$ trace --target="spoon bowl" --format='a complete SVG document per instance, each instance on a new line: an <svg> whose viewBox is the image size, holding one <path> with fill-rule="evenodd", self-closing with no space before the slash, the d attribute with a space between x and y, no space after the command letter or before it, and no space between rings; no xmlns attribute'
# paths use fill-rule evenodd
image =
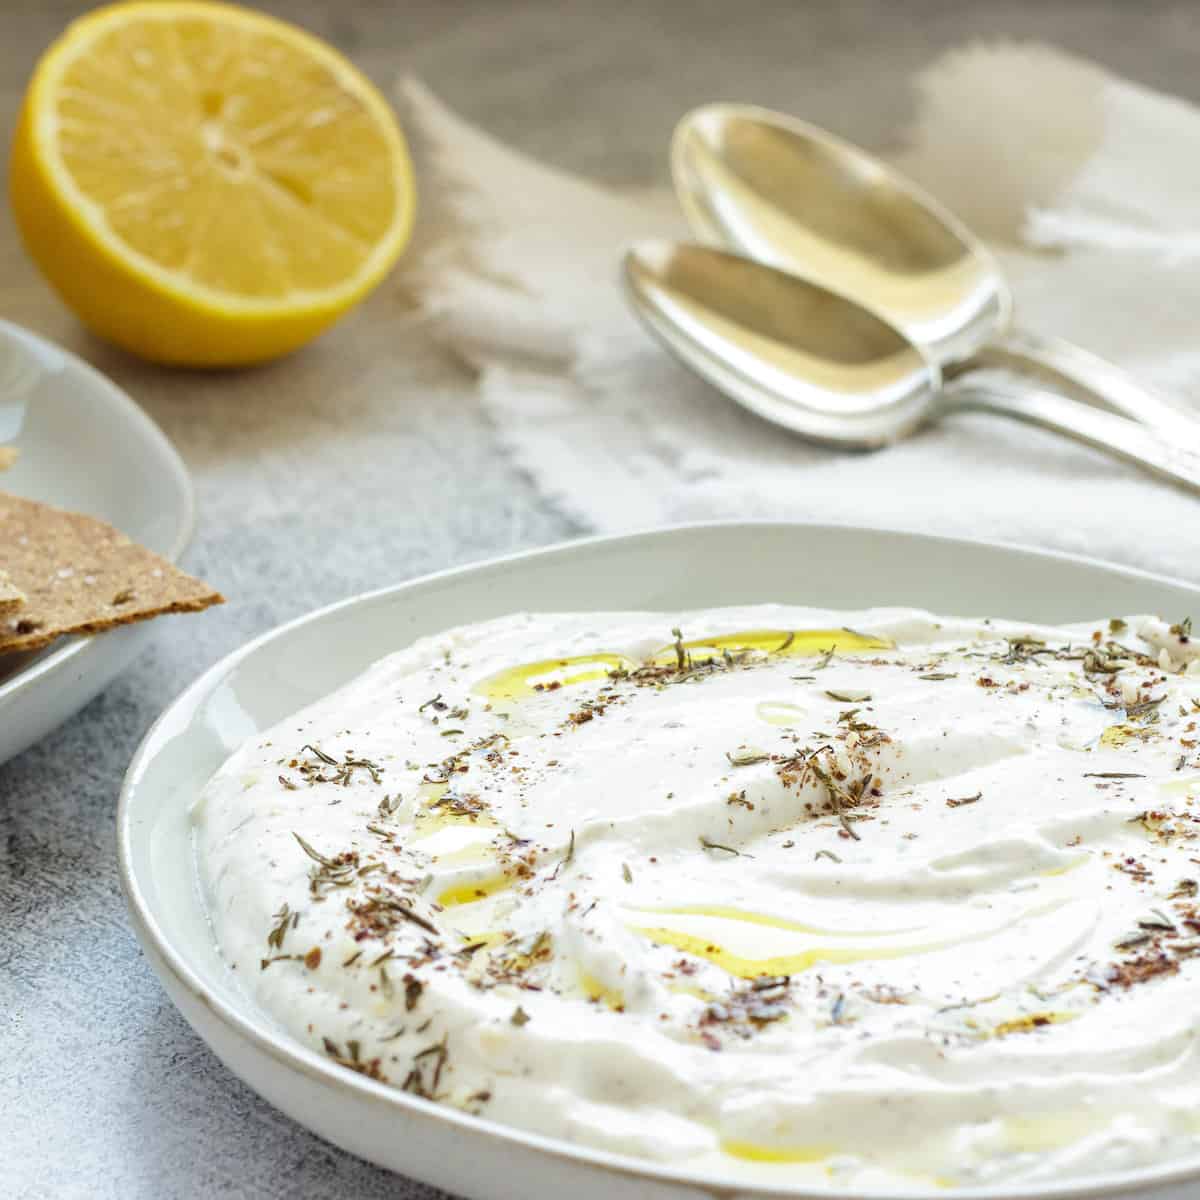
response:
<svg viewBox="0 0 1200 1200"><path fill-rule="evenodd" d="M699 238L834 289L884 317L930 356L948 380L979 366L1014 368L1094 405L1153 426L1193 449L1200 447L1196 417L1150 391L1118 367L1068 342L1011 329L1012 297L996 260L966 226L907 178L864 151L806 122L751 105L713 104L694 110L679 123L672 142L672 167L679 201Z"/></svg>
<svg viewBox="0 0 1200 1200"><path fill-rule="evenodd" d="M874 449L904 436L921 424L941 383L938 369L895 328L851 300L794 275L715 248L663 242L640 242L627 251L623 275L632 303L649 328L681 358L726 393L762 417L810 439L845 448Z"/></svg>
<svg viewBox="0 0 1200 1200"><path fill-rule="evenodd" d="M968 376L943 388L940 367L896 327L848 297L780 269L714 247L653 241L635 244L624 256L624 281L634 310L671 351L717 388L760 417L811 440L841 448L874 449L908 436L922 424L958 409L984 410L1041 425L1123 458L1172 481L1200 491L1200 456L1174 445L1147 426L1049 392L991 381L981 387Z"/></svg>
<svg viewBox="0 0 1200 1200"><path fill-rule="evenodd" d="M679 200L693 228L703 241L730 247L758 261L835 286L887 317L940 364L967 359L1006 328L1011 312L1011 295L991 255L955 218L924 193L866 153L812 125L753 107L714 104L697 110L678 125L672 145L672 166Z"/></svg>

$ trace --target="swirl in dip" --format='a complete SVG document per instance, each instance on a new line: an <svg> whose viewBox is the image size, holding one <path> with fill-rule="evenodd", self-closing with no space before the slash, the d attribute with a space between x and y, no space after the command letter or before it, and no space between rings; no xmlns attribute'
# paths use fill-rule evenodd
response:
<svg viewBox="0 0 1200 1200"><path fill-rule="evenodd" d="M679 614L517 615L425 638L235 752L194 806L199 866L220 950L254 1000L300 1040L345 1067L420 1096L525 1129L732 1179L854 1188L1045 1180L1118 1171L1200 1152L1200 657L1188 626L1139 617L1057 629L881 608L855 613L762 605Z"/></svg>

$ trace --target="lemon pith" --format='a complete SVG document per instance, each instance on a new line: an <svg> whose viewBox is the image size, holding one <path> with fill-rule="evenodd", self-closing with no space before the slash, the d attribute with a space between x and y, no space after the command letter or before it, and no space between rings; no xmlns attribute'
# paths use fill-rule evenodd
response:
<svg viewBox="0 0 1200 1200"><path fill-rule="evenodd" d="M196 0L112 4L75 21L39 61L22 108L9 166L12 208L28 251L69 306L97 333L153 361L193 365L235 365L265 361L302 345L333 323L382 279L408 240L414 208L409 154L392 112L377 90L332 48L289 24L233 6Z"/></svg>

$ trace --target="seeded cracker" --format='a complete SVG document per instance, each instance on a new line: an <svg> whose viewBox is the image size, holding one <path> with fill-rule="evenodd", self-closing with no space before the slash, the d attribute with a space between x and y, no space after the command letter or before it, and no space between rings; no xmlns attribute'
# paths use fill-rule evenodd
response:
<svg viewBox="0 0 1200 1200"><path fill-rule="evenodd" d="M220 594L99 520L0 492L0 570L7 573L9 583L25 595L25 603L17 610L0 612L0 654L37 649L66 634L90 634L168 613L199 611L224 600Z"/></svg>

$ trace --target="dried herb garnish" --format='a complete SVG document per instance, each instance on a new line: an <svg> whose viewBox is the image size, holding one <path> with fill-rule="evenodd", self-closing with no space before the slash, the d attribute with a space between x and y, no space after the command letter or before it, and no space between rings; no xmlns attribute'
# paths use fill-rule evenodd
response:
<svg viewBox="0 0 1200 1200"><path fill-rule="evenodd" d="M531 1019L528 1013L519 1005L513 1012L510 1017L510 1023L519 1028L527 1024Z"/></svg>
<svg viewBox="0 0 1200 1200"><path fill-rule="evenodd" d="M403 923L410 923L435 936L441 936L438 927L413 909L410 897L398 895L384 888L380 888L359 901L351 899L346 903L355 919L368 932L380 936L393 930Z"/></svg>
<svg viewBox="0 0 1200 1200"><path fill-rule="evenodd" d="M301 752L307 751L314 755L318 760L327 765L336 766L337 761L319 748L310 744L307 744L301 747Z"/></svg>
<svg viewBox="0 0 1200 1200"><path fill-rule="evenodd" d="M406 1011L412 1011L417 1007L425 985L414 976L410 974L404 977L405 987L405 1005Z"/></svg>
<svg viewBox="0 0 1200 1200"><path fill-rule="evenodd" d="M819 849L814 856L814 861L818 861L823 858L827 858L840 865L843 861L833 852L827 849Z"/></svg>
<svg viewBox="0 0 1200 1200"><path fill-rule="evenodd" d="M367 759L354 757L352 753L347 753L341 763L315 745L307 744L302 746L299 754L308 753L317 759L317 765L300 761L299 756L290 760L287 764L290 768L298 770L301 776L309 785L328 784L349 786L356 770L366 771L376 785L381 781L383 770L379 765ZM294 790L295 786L280 775L280 782ZM324 771L325 767L333 769L331 774Z"/></svg>
<svg viewBox="0 0 1200 1200"><path fill-rule="evenodd" d="M300 913L292 913L286 901L272 918L277 922L269 932L267 939L268 948L281 951L288 928L296 928L299 921Z"/></svg>
<svg viewBox="0 0 1200 1200"><path fill-rule="evenodd" d="M937 672L923 674L918 676L919 679L927 681L938 681L957 678L957 673Z"/></svg>
<svg viewBox="0 0 1200 1200"><path fill-rule="evenodd" d="M679 673L683 673L688 667L688 658L683 643L683 637L680 628L674 628L671 630L674 640L673 645L676 656L676 669Z"/></svg>
<svg viewBox="0 0 1200 1200"><path fill-rule="evenodd" d="M1083 656L1083 670L1085 675L1104 674L1115 674L1124 669L1128 664L1129 660L1124 657L1111 654L1106 651L1098 649L1088 649Z"/></svg>
<svg viewBox="0 0 1200 1200"><path fill-rule="evenodd" d="M293 832L293 836L307 855L323 867L330 868L335 868L335 863L315 850L308 842L297 833Z"/></svg>
<svg viewBox="0 0 1200 1200"><path fill-rule="evenodd" d="M556 879L562 867L569 865L573 862L575 853L575 832L573 828L570 833L568 845L565 855L559 861L550 877L552 879ZM522 839L513 839L519 842ZM515 835L508 834L511 838Z"/></svg>
<svg viewBox="0 0 1200 1200"><path fill-rule="evenodd" d="M982 792L980 791L973 795L960 798L947 798L946 803L948 807L954 808L973 804L982 799Z"/></svg>
<svg viewBox="0 0 1200 1200"><path fill-rule="evenodd" d="M1125 706L1125 711L1127 719L1141 722L1143 724L1153 724L1159 720L1158 708L1164 701L1166 696L1139 701Z"/></svg>
<svg viewBox="0 0 1200 1200"><path fill-rule="evenodd" d="M1160 952L1150 953L1113 965L1107 973L1107 983L1127 988L1151 979L1165 975L1177 974L1180 968L1177 959Z"/></svg>
<svg viewBox="0 0 1200 1200"><path fill-rule="evenodd" d="M1088 778L1120 779L1145 778L1144 774L1128 772L1117 772L1085 772L1083 777Z"/></svg>
<svg viewBox="0 0 1200 1200"><path fill-rule="evenodd" d="M830 689L826 689L824 693L829 698L839 702L848 703L859 703L871 701L871 693L864 691L844 692Z"/></svg>
<svg viewBox="0 0 1200 1200"><path fill-rule="evenodd" d="M768 760L770 756L766 752L755 749L743 749L732 753L726 752L726 756L731 765L738 767L750 765Z"/></svg>
<svg viewBox="0 0 1200 1200"><path fill-rule="evenodd" d="M1044 640L1030 636L1019 636L1005 639L1008 647L1007 652L998 660L1006 664L1013 664L1027 662L1042 654L1053 653L1047 646Z"/></svg>
<svg viewBox="0 0 1200 1200"><path fill-rule="evenodd" d="M627 863L622 863L622 874L625 884L633 884L633 877L632 872Z"/></svg>
<svg viewBox="0 0 1200 1200"><path fill-rule="evenodd" d="M445 810L457 816L468 818L474 821L487 811L487 807L479 796L473 794L461 795L455 793L447 792L429 805L429 811Z"/></svg>
<svg viewBox="0 0 1200 1200"><path fill-rule="evenodd" d="M818 759L819 751L811 755L807 761L807 766L825 787L842 828L853 840L860 842L861 838L853 828L845 811L845 804L852 799L846 796L843 790L828 771L821 765Z"/></svg>
<svg viewBox="0 0 1200 1200"><path fill-rule="evenodd" d="M732 847L711 841L703 835L700 835L699 842L702 848L706 850L718 850L736 856L742 856L742 852Z"/></svg>
<svg viewBox="0 0 1200 1200"><path fill-rule="evenodd" d="M1139 929L1143 930L1176 932L1177 928L1173 921L1158 909L1152 909L1150 919L1145 918L1138 920L1137 924Z"/></svg>
<svg viewBox="0 0 1200 1200"><path fill-rule="evenodd" d="M763 1027L788 1016L791 1012L790 979L786 976L763 976L755 979L745 986L736 986L722 999L709 1005L698 1019L702 1038L711 1049L720 1049L720 1041L712 1042L703 1034L711 1035L713 1027L721 1027L740 1037L747 1038Z"/></svg>
<svg viewBox="0 0 1200 1200"><path fill-rule="evenodd" d="M1137 932L1126 935L1114 942L1114 948L1124 951L1137 948L1147 944L1152 940L1151 936L1147 933L1143 932Z"/></svg>
<svg viewBox="0 0 1200 1200"><path fill-rule="evenodd" d="M347 1042L347 1051L344 1055L337 1044L327 1037L323 1037L323 1046L326 1054L340 1065L375 1080L386 1081L381 1069L381 1061L378 1057L365 1061L360 1058L361 1047L359 1041L353 1040Z"/></svg>
<svg viewBox="0 0 1200 1200"><path fill-rule="evenodd" d="M402 1090L412 1093L426 1099L434 1100L438 1099L438 1091L443 1071L449 1058L448 1043L448 1034L440 1041L414 1054L412 1067L402 1084Z"/></svg>
<svg viewBox="0 0 1200 1200"><path fill-rule="evenodd" d="M315 850L305 839L293 831L293 835L306 855L318 864L318 868L310 872L310 892L314 897L323 898L323 890L351 886L359 863L358 855L354 852L343 853L335 858L329 858Z"/></svg>

